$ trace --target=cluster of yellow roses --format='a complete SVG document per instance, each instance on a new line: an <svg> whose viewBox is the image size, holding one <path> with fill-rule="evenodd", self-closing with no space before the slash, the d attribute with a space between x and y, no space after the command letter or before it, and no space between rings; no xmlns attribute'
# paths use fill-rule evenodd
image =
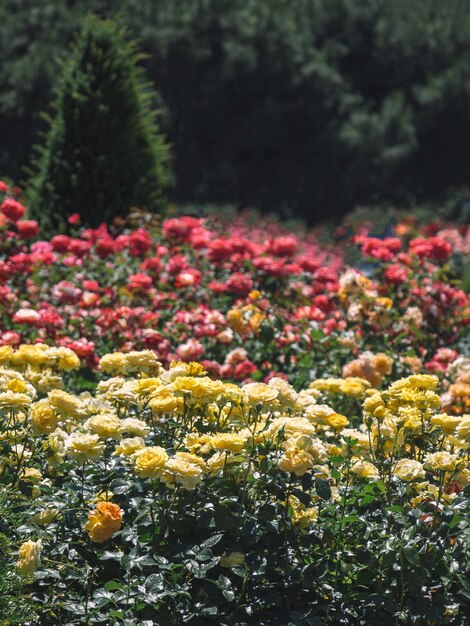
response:
<svg viewBox="0 0 470 626"><path fill-rule="evenodd" d="M438 378L428 375L414 375L397 381L383 392L373 388L368 380L358 377L318 379L299 392L282 378L272 378L267 384L258 382L239 385L209 378L199 363L175 363L165 371L151 351L108 354L101 359L100 370L110 376L98 383L95 394L66 392L61 372L78 368L78 359L67 349L39 345L0 348L0 435L9 452L2 461L1 473L33 484L33 496L40 502L43 473L56 476L71 463L81 467L111 455L138 478L163 483L169 488L196 489L206 477L229 475L239 483L261 476L263 460L269 456L271 471L287 472L292 482L308 472L329 482L333 499L338 499L342 483L360 480L381 480L390 487L395 480L404 482L411 507L431 498L441 506L451 502L459 488L469 485L470 415L451 415L441 412L441 397L437 394ZM104 501L91 511L85 527L92 541L103 542L121 527L122 513L118 505ZM305 507L291 494L287 502L293 521L303 529L316 522L319 507ZM363 402L363 415L347 417L334 410L346 396ZM26 571L41 552L23 544L19 564ZM43 524L60 515L60 511L43 511ZM339 465L341 473L331 471Z"/></svg>

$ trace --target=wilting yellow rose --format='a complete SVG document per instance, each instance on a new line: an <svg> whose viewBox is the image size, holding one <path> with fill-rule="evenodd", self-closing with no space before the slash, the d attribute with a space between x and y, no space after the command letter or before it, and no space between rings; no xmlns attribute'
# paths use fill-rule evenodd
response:
<svg viewBox="0 0 470 626"><path fill-rule="evenodd" d="M227 555L220 557L219 564L222 567L229 568L233 568L233 567L242 565L245 561L245 555L240 552L235 551Z"/></svg>
<svg viewBox="0 0 470 626"><path fill-rule="evenodd" d="M212 455L207 461L207 466L210 473L214 474L223 469L228 465L233 464L235 460L234 456L230 453L219 451Z"/></svg>
<svg viewBox="0 0 470 626"><path fill-rule="evenodd" d="M93 434L74 432L67 439L65 443L65 449L67 456L73 458L82 463L89 460L95 460L99 458L103 450L104 445L97 434Z"/></svg>
<svg viewBox="0 0 470 626"><path fill-rule="evenodd" d="M22 470L19 476L20 480L33 483L39 483L43 478L42 473L38 469L31 467L27 467Z"/></svg>
<svg viewBox="0 0 470 626"><path fill-rule="evenodd" d="M85 526L91 541L101 543L107 540L116 532L120 529L122 521L122 511L117 504L109 502L98 502L95 509L88 514L88 520Z"/></svg>
<svg viewBox="0 0 470 626"><path fill-rule="evenodd" d="M36 523L42 526L46 525L50 523L58 516L59 512L58 508L51 507L53 508L47 508L40 511L33 515L32 514L31 520Z"/></svg>
<svg viewBox="0 0 470 626"><path fill-rule="evenodd" d="M317 520L319 512L318 507L309 507L304 509L300 508L294 509L292 513L292 522L301 528L305 529L313 525L313 523Z"/></svg>
<svg viewBox="0 0 470 626"><path fill-rule="evenodd" d="M24 374L25 378L30 382L31 382L36 390L42 393L47 393L54 389L63 389L64 384L61 376L49 368L45 369L32 366L28 366Z"/></svg>
<svg viewBox="0 0 470 626"><path fill-rule="evenodd" d="M414 481L425 478L425 471L422 464L418 461L413 459L408 459L404 458L399 460L393 469L393 474L402 480L407 481Z"/></svg>
<svg viewBox="0 0 470 626"><path fill-rule="evenodd" d="M212 436L212 444L215 449L226 451L230 451L236 453L242 451L245 445L245 438L237 433L220 433Z"/></svg>
<svg viewBox="0 0 470 626"><path fill-rule="evenodd" d="M29 415L32 429L37 434L46 434L50 433L56 429L58 422L58 417L56 412L47 400L43 399L31 405Z"/></svg>
<svg viewBox="0 0 470 626"><path fill-rule="evenodd" d="M40 560L42 549L42 544L41 540L35 541L30 540L23 543L19 549L19 559L17 563L17 566L20 571L25 574L32 574L37 570L40 564Z"/></svg>
<svg viewBox="0 0 470 626"><path fill-rule="evenodd" d="M137 475L143 478L156 478L161 476L164 467L169 458L164 448L157 446L150 447L147 447L137 451L133 456L134 462L134 468Z"/></svg>

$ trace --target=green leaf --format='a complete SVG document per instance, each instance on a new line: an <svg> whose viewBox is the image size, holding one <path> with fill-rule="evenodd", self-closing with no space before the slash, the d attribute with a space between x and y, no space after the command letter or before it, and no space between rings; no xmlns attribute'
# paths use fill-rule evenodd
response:
<svg viewBox="0 0 470 626"><path fill-rule="evenodd" d="M315 478L315 488L318 495L321 499L326 500L330 500L332 495L331 488L327 480L320 478Z"/></svg>

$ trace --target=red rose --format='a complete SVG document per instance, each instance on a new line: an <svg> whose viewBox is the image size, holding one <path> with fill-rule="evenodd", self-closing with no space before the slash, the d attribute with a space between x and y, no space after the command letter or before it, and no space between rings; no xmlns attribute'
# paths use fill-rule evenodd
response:
<svg viewBox="0 0 470 626"><path fill-rule="evenodd" d="M24 215L26 211L25 207L19 202L13 198L9 197L4 200L1 205L1 210L6 217L12 221L16 222L21 219Z"/></svg>
<svg viewBox="0 0 470 626"><path fill-rule="evenodd" d="M33 220L25 220L17 222L17 227L19 235L25 239L31 239L37 237L39 233L40 229L37 221Z"/></svg>
<svg viewBox="0 0 470 626"><path fill-rule="evenodd" d="M81 219L79 214L77 213L72 213L67 219L68 223L71 225L76 225L80 223Z"/></svg>

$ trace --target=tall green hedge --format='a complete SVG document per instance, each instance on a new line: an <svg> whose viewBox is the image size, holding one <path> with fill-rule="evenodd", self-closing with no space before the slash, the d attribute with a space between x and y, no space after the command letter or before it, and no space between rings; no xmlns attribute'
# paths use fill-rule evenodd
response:
<svg viewBox="0 0 470 626"><path fill-rule="evenodd" d="M156 211L164 208L168 177L167 167L168 149L157 127L156 115L152 107L152 91L143 78L143 71L138 64L141 58L134 43L127 40L125 30L114 22L92 17L86 20L59 77L48 130L39 151L27 189L27 199L33 214L42 221L59 222L66 215L78 212L87 223L95 224L125 213L134 205Z"/></svg>

